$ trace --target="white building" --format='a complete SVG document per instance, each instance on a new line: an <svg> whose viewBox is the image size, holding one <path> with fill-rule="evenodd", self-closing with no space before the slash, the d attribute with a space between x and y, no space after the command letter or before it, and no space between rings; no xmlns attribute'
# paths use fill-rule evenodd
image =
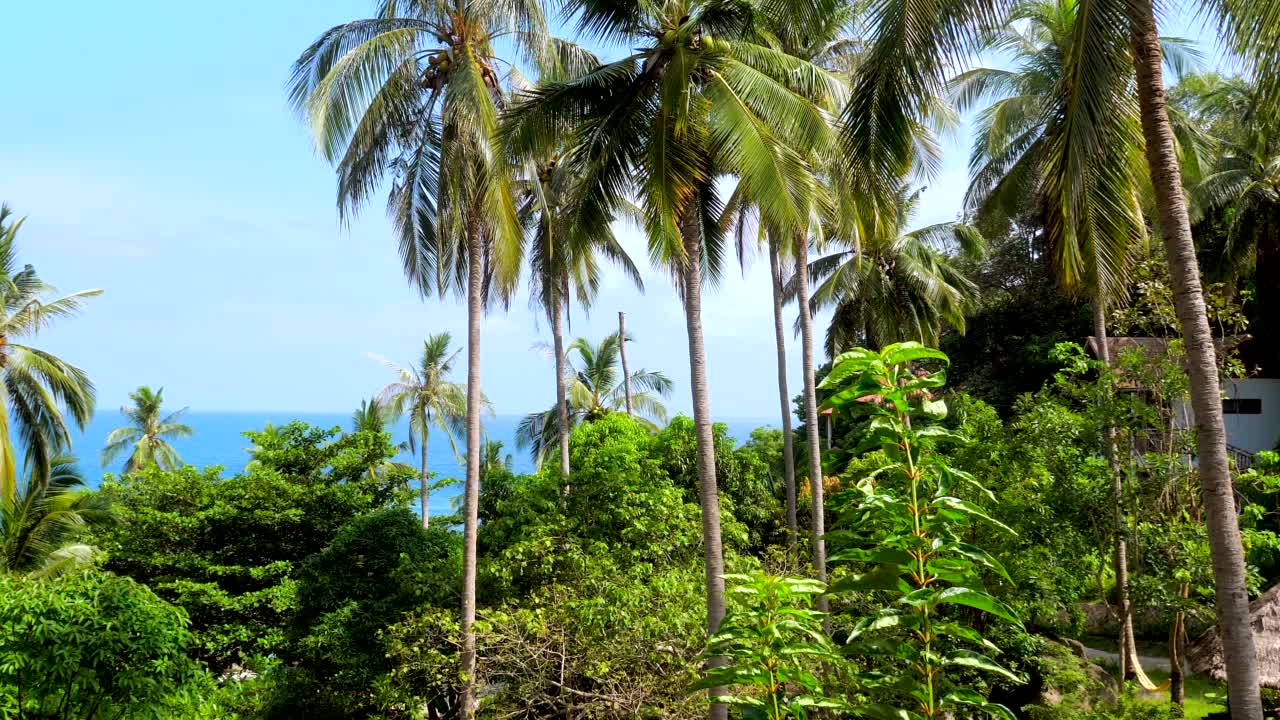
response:
<svg viewBox="0 0 1280 720"><path fill-rule="evenodd" d="M1223 383L1223 410L1228 449L1238 468L1243 469L1251 465L1253 455L1260 451L1277 449L1280 439L1280 378L1260 377L1226 379ZM1138 347L1149 353L1163 353L1167 348L1167 342L1164 338L1141 337L1108 337L1109 353L1114 360L1122 352ZM1175 408L1176 416L1181 416L1188 425L1194 420L1189 408L1180 403ZM1095 337L1090 337L1086 345L1088 351L1096 357L1097 347Z"/></svg>

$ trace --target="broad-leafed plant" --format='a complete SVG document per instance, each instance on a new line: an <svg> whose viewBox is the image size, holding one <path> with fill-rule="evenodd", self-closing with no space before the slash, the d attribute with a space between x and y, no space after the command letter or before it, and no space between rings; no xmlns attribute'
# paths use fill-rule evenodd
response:
<svg viewBox="0 0 1280 720"><path fill-rule="evenodd" d="M832 593L867 592L876 610L855 620L848 635L849 653L866 658L885 658L859 673L871 695L885 697L884 704L859 708L865 715L912 720L985 714L1014 720L1008 708L988 701L983 694L961 683L958 675L980 671L1021 680L989 656L999 650L968 622L972 609L1020 626L1014 612L984 589L983 573L1009 578L1001 563L983 549L966 542L968 524L977 520L1005 528L976 504L959 497L959 488L996 500L971 474L950 466L939 445L966 442L963 437L936 423L947 415L946 403L935 395L945 382L945 370L925 371L917 363L947 363L946 354L913 342L889 345L879 352L859 348L839 356L820 388L833 392L822 406L840 414L867 417L863 438L853 453L882 450L888 462L859 480L854 489L835 497L842 516L837 528L848 545L832 556L833 563L850 565L848 573L832 585ZM955 612L959 605L971 612Z"/></svg>
<svg viewBox="0 0 1280 720"><path fill-rule="evenodd" d="M708 641L708 654L722 659L722 663L711 667L698 687L721 687L733 689L734 694L712 697L713 701L743 708L743 718L766 720L806 720L815 708L842 709L846 704L829 696L818 666L835 664L841 660L834 645L823 629L825 613L812 609L813 599L825 591L825 584L814 579L753 574L725 576L726 581L733 584L730 595L734 600L719 629Z"/></svg>

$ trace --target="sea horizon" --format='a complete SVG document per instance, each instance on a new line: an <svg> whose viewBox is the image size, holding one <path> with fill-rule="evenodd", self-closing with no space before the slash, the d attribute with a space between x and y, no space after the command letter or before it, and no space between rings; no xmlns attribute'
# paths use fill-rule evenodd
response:
<svg viewBox="0 0 1280 720"><path fill-rule="evenodd" d="M323 428L340 427L343 431L351 428L351 412L242 411L203 410L184 413L181 420L193 428L193 437L173 439L171 443L185 463L198 468L221 467L226 477L242 472L249 459L250 442L243 432L263 429L268 423L279 425L298 420ZM99 411L82 431L72 429L72 452L79 460L81 468L90 487L99 486L105 474L119 472L127 456L122 456L105 469L98 460L108 433L126 423L119 411ZM513 470L517 473L530 473L536 469L529 452L515 447L515 431L524 415L504 414L483 418L486 439L503 442L504 454L510 455ZM428 452L428 468L442 478L462 476L462 465L439 430L433 430ZM727 425L729 433L739 445L749 439L751 431L759 427L781 427L779 418L742 417L736 418L725 417L715 420ZM450 512L452 497L458 494L458 486L433 492L430 505L433 513ZM390 427L393 441L398 443L408 439L408 421L403 419ZM405 452L397 458L416 466L420 459Z"/></svg>

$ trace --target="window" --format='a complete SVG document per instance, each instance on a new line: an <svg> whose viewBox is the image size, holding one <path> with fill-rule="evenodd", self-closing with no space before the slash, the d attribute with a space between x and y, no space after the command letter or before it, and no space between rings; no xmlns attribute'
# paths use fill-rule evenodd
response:
<svg viewBox="0 0 1280 720"><path fill-rule="evenodd" d="M1262 413L1262 406L1261 399L1257 398L1242 398L1238 399L1223 399L1223 410L1224 414L1242 414L1257 415Z"/></svg>

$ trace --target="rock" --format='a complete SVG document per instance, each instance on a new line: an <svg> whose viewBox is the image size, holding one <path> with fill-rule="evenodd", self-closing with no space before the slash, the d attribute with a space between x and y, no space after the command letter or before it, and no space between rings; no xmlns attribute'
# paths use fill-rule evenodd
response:
<svg viewBox="0 0 1280 720"><path fill-rule="evenodd" d="M1119 702L1120 692L1119 681L1103 668L1090 662L1086 666L1086 673L1091 683L1097 686L1096 696L1102 703L1114 705Z"/></svg>
<svg viewBox="0 0 1280 720"><path fill-rule="evenodd" d="M1082 658L1086 657L1085 646L1080 642L1074 639L1068 638L1062 638L1058 641L1070 649L1075 656Z"/></svg>

